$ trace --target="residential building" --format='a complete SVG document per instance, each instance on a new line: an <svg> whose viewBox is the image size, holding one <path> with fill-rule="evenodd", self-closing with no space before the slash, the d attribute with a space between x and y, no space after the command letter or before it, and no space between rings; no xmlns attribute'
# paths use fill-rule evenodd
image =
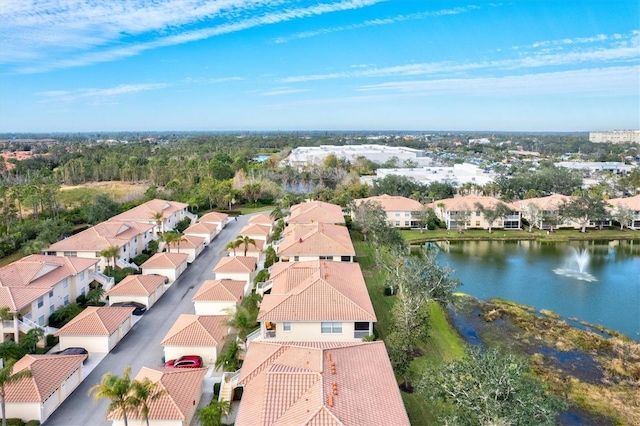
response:
<svg viewBox="0 0 640 426"><path fill-rule="evenodd" d="M614 216L617 209L622 208L628 209L633 212L632 218L629 222L625 224L628 228L637 230L640 229L640 195L636 195L636 196L625 198L610 199L608 202L612 207L612 211Z"/></svg>
<svg viewBox="0 0 640 426"><path fill-rule="evenodd" d="M244 389L235 424L237 426L270 425L335 425L402 426L410 424L383 341L370 342L280 343L252 342L242 367L238 382Z"/></svg>
<svg viewBox="0 0 640 426"><path fill-rule="evenodd" d="M78 386L83 379L82 370L83 362L88 355L26 355L13 366L13 374L26 370L31 372L30 376L5 385L4 401L7 418L19 418L24 422L36 420L43 424L51 415Z"/></svg>
<svg viewBox="0 0 640 426"><path fill-rule="evenodd" d="M3 342L9 339L19 341L20 333L26 333L30 329L36 327L47 328L49 317L55 310L70 303L75 302L78 296L87 294L90 289L90 285L98 275L94 269L100 259L35 255L31 255L0 268L0 307L8 307L10 312L14 313L14 319L0 322Z"/></svg>
<svg viewBox="0 0 640 426"><path fill-rule="evenodd" d="M329 260L347 262L352 262L355 257L355 252L347 227L328 223L317 223L292 225L286 228L283 233L283 239L277 246L276 253L282 262L294 261L317 260Z"/></svg>
<svg viewBox="0 0 640 426"><path fill-rule="evenodd" d="M192 223L198 218L188 211L188 204L172 201L158 199L154 199L144 203L127 211L112 217L110 221L122 221L146 223L156 225L155 232L164 232L173 230L178 222L186 218L191 219ZM161 212L163 217L156 218Z"/></svg>
<svg viewBox="0 0 640 426"><path fill-rule="evenodd" d="M54 334L60 337L60 346L62 350L71 347L84 347L88 352L106 353L110 352L130 330L132 326L132 313L135 308L131 307L123 307L105 306L99 307L87 306L79 315L75 317Z"/></svg>
<svg viewBox="0 0 640 426"><path fill-rule="evenodd" d="M261 256L263 251L266 244L265 240L259 239L254 239L254 243L249 243L246 247L246 253L245 250L245 244L243 243L238 246L234 249L227 249L228 255L230 256L234 256L238 255L243 256L254 257L258 260Z"/></svg>
<svg viewBox="0 0 640 426"><path fill-rule="evenodd" d="M258 214L252 215L248 220L248 224L252 225L256 224L258 225L267 226L271 229L273 226L274 221L270 214L266 213L260 213Z"/></svg>
<svg viewBox="0 0 640 426"><path fill-rule="evenodd" d="M365 336L373 334L373 325L377 321L359 265L355 263L329 262L317 260L274 264L271 273L271 293L263 296L258 317L262 340L272 339L279 341L327 341L360 340Z"/></svg>
<svg viewBox="0 0 640 426"><path fill-rule="evenodd" d="M205 280L192 298L196 315L232 315L236 310L237 306L241 304L245 294L246 282L241 280L221 279L217 280Z"/></svg>
<svg viewBox="0 0 640 426"><path fill-rule="evenodd" d="M345 222L344 216L341 206L320 201L309 201L291 206L289 216L284 220L289 224L327 223L332 224L341 224Z"/></svg>
<svg viewBox="0 0 640 426"><path fill-rule="evenodd" d="M376 196L354 200L354 204L357 206L364 202L375 203L379 205L385 212L387 216L387 223L391 226L401 228L411 228L420 227L412 212L424 210L424 207L419 201L400 196L391 196L384 194L385 195ZM353 216L353 212L350 214Z"/></svg>
<svg viewBox="0 0 640 426"><path fill-rule="evenodd" d="M155 254L141 265L143 275L161 275L167 277L169 284L174 282L187 268L187 260L189 256L187 253L164 252Z"/></svg>
<svg viewBox="0 0 640 426"><path fill-rule="evenodd" d="M148 308L152 307L164 293L165 289L164 283L166 277L159 275L140 275L136 274L125 277L117 286L115 286L106 293L109 298L109 305L120 302L127 302L131 301L144 304Z"/></svg>
<svg viewBox="0 0 640 426"><path fill-rule="evenodd" d="M215 224L217 228L217 233L219 233L224 227L228 221L229 218L227 213L214 212L210 212L205 214L197 220L201 223L206 223Z"/></svg>
<svg viewBox="0 0 640 426"><path fill-rule="evenodd" d="M521 213L523 219L525 219L529 222L535 221L535 227L542 230L551 230L569 227L580 230L581 226L577 223L573 223L571 220L562 218L559 213L559 208L561 204L571 202L576 197L559 194L554 194L550 196L533 198L513 202ZM533 212L539 212L536 217L531 216ZM535 206L535 210L528 206L531 205Z"/></svg>
<svg viewBox="0 0 640 426"><path fill-rule="evenodd" d="M217 234L218 230L218 225L213 223L203 222L199 222L193 224L184 230L183 234L186 236L193 236L200 237L204 239L204 246L210 244Z"/></svg>
<svg viewBox="0 0 640 426"><path fill-rule="evenodd" d="M173 242L170 244L168 244L168 250L171 250L171 252L184 253L188 254L187 263L192 263L201 253L204 250L206 238L198 236L185 234L180 241Z"/></svg>
<svg viewBox="0 0 640 426"><path fill-rule="evenodd" d="M487 209L494 209L501 201L497 198L482 196L470 195L468 196L458 197L440 200L435 201L429 205L434 211L440 220L446 223L447 229L471 229L475 228L488 229L490 223L487 221L482 212L477 206L478 203ZM516 206L508 203L504 203L510 210L509 214L504 217L496 219L492 224L492 228L498 228L507 230L521 229L521 221L520 212Z"/></svg>
<svg viewBox="0 0 640 426"><path fill-rule="evenodd" d="M149 242L156 238L153 231L154 225L146 223L115 221L106 221L57 242L42 251L46 254L50 255L89 258L93 259L98 258L97 271L104 271L106 266L113 266L113 258L101 256L99 252L112 247L117 247L116 264L119 268L130 267L137 269L136 265L131 263L131 259L137 256L148 247Z"/></svg>
<svg viewBox="0 0 640 426"><path fill-rule="evenodd" d="M257 261L255 257L233 256L223 257L216 265L213 269L216 280L222 280L227 279L245 282L245 286L243 291L245 295L249 293L253 287L253 279L255 275L257 267Z"/></svg>
<svg viewBox="0 0 640 426"><path fill-rule="evenodd" d="M182 314L177 319L160 343L164 350L164 356L166 361L179 358L186 355L197 355L201 357L205 366L213 366L218 356L224 345L229 329L227 323L229 320L229 315L194 315Z"/></svg>
<svg viewBox="0 0 640 426"><path fill-rule="evenodd" d="M202 386L207 369L176 369L143 367L133 379L140 381L147 379L154 383L158 383L158 389L164 391L163 395L149 404L148 421L150 426L187 426L191 424L202 395ZM120 410L115 410L107 415L107 420L112 421L112 426L124 426L123 416ZM130 425L142 422L142 413L131 410L126 413Z"/></svg>
<svg viewBox="0 0 640 426"><path fill-rule="evenodd" d="M361 178L361 181L371 184L376 180L382 179L390 175L396 175L408 177L423 184L429 184L435 182L448 182L455 185L462 185L466 183L473 183L481 186L493 182L496 176L494 173L488 172L473 164L464 163L462 164L454 164L453 167L438 167L434 166L411 168L395 168L391 169L381 168L376 170L376 175L374 178L368 177Z"/></svg>
<svg viewBox="0 0 640 426"><path fill-rule="evenodd" d="M640 143L640 130L614 130L612 131L590 132L589 137L589 141L595 143Z"/></svg>
<svg viewBox="0 0 640 426"><path fill-rule="evenodd" d="M239 231L238 236L246 236L255 240L259 240L268 241L271 231L271 227L263 225L255 224L248 224Z"/></svg>

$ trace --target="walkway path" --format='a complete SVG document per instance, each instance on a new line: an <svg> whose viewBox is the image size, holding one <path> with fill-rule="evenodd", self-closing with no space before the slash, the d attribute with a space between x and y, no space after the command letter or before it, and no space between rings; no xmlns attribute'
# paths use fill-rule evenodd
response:
<svg viewBox="0 0 640 426"><path fill-rule="evenodd" d="M106 409L108 404L107 400L93 401L88 394L90 388L101 381L102 376L109 372L119 376L126 366L131 366L132 379L143 366L152 367L162 367L163 351L160 342L180 314L187 313L194 314L193 304L191 300L197 289L205 280L214 278L213 268L220 258L226 256L224 248L229 241L235 239L241 228L247 224L249 216L239 216L237 221L230 221L221 232L158 301L131 330L120 343L116 346L63 403L43 425L48 426L90 426L111 425L106 419Z"/></svg>

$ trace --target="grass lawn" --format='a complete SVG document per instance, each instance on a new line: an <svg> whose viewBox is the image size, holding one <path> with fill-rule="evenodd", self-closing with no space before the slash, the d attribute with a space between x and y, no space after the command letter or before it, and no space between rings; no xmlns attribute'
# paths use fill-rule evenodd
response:
<svg viewBox="0 0 640 426"><path fill-rule="evenodd" d="M25 256L19 251L10 255L0 258L0 267L5 266L20 259Z"/></svg>
<svg viewBox="0 0 640 426"><path fill-rule="evenodd" d="M243 206L238 206L233 208L233 211L239 211L239 213L243 215L245 214L249 214L266 211L271 212L275 207L275 205L262 205L255 207L252 205L241 205Z"/></svg>
<svg viewBox="0 0 640 426"><path fill-rule="evenodd" d="M67 207L76 207L84 205L89 201L93 199L99 194L106 194L113 198L116 202L121 202L130 201L141 198L149 185L138 184L134 184L123 182L112 181L110 182L92 182L74 186L62 185L60 189L59 197L59 201Z"/></svg>
<svg viewBox="0 0 640 426"><path fill-rule="evenodd" d="M535 230L531 233L519 230L510 230L494 229L490 235L487 230L475 229L466 230L462 234L454 230L438 229L432 231L426 230L422 233L418 230L401 230L400 233L407 242L414 244L427 241L451 240L533 240L551 242L560 242L576 240L600 240L640 239L640 232L626 229L623 232L618 229L613 230L607 229L600 230L588 229L586 233L582 233L576 230L563 229L554 232L547 235L546 231Z"/></svg>
<svg viewBox="0 0 640 426"><path fill-rule="evenodd" d="M436 366L445 361L462 356L464 349L464 343L453 327L448 323L445 310L439 305L434 303L430 307L430 336L419 348L424 355L415 359L412 363L411 368L412 373L416 374L421 371L427 366ZM361 267L378 321L375 326L377 337L383 340L390 331L392 318L390 312L395 297L384 296L385 272L374 264L373 247L367 243L359 241L354 241L358 263ZM416 393L410 394L402 392L402 396L411 424L418 425L436 424L438 407L432 405Z"/></svg>

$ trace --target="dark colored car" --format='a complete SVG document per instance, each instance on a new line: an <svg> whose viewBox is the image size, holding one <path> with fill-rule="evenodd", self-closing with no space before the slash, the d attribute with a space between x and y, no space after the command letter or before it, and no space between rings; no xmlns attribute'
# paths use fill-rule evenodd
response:
<svg viewBox="0 0 640 426"><path fill-rule="evenodd" d="M136 302L130 301L128 302L117 302L112 304L111 306L124 307L134 307L133 315L139 316L144 314L145 313L147 309L146 305Z"/></svg>
<svg viewBox="0 0 640 426"><path fill-rule="evenodd" d="M88 355L88 351L84 348L78 347L71 347L60 351L52 352L51 355ZM83 363L86 363L88 357L84 359Z"/></svg>
<svg viewBox="0 0 640 426"><path fill-rule="evenodd" d="M168 368L203 368L203 362L201 357L196 355L187 355L181 357L177 359L167 361L164 366Z"/></svg>

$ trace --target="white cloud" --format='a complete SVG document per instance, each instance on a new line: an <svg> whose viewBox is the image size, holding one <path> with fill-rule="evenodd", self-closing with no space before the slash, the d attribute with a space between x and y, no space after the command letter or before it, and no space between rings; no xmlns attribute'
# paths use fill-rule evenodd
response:
<svg viewBox="0 0 640 426"><path fill-rule="evenodd" d="M431 11L406 15L397 15L393 17L369 20L360 23L349 25L318 29L319 30L300 32L289 36L279 37L273 40L274 43L285 43L292 40L308 38L331 33L353 30L375 26L387 25L404 21L421 19L440 16L451 15L455 15L468 12L473 10L480 9L478 6L471 5L464 7L458 7L450 9L443 9L435 11Z"/></svg>
<svg viewBox="0 0 640 426"><path fill-rule="evenodd" d="M0 62L17 66L19 72L29 73L110 61L137 55L148 50L200 40L250 28L330 13L365 7L386 0L346 0L321 3L306 7L289 7L290 3L283 0L139 0L124 2L96 2L88 0L38 0L31 2L20 0L3 0L3 7L0 13L0 21L4 22L0 28ZM132 36L144 35L149 41L142 43L136 42ZM204 21L207 26L203 29L193 29L196 25L201 26ZM284 10L274 11L274 6L284 6Z"/></svg>
<svg viewBox="0 0 640 426"><path fill-rule="evenodd" d="M290 94L298 93L307 92L311 91L311 89L298 89L286 88L282 87L284 88L277 88L264 92L260 93L264 96L276 96Z"/></svg>
<svg viewBox="0 0 640 426"><path fill-rule="evenodd" d="M595 94L609 96L627 95L631 96L640 94L640 87L637 82L640 71L640 66L617 67L601 68L500 77L447 79L389 82L380 84L363 86L358 90L365 92L383 92L401 94L413 96L438 95L493 96L549 95L570 93L574 94L591 95Z"/></svg>
<svg viewBox="0 0 640 426"><path fill-rule="evenodd" d="M112 99L118 96L139 92L162 89L168 86L164 83L158 83L154 84L124 84L109 88L103 88L101 89L95 88L80 89L73 91L56 90L36 93L42 97L41 103L57 102L72 102L83 99L87 100L91 103L100 103L108 99Z"/></svg>

